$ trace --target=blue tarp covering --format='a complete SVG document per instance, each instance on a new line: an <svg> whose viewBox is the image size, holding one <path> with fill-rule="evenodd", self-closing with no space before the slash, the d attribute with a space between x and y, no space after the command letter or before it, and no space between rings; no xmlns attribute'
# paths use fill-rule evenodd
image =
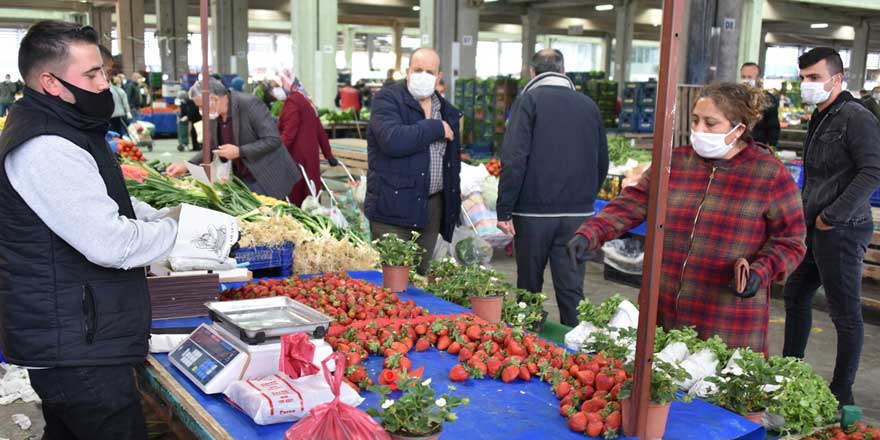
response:
<svg viewBox="0 0 880 440"><path fill-rule="evenodd" d="M166 135L172 135L176 136L178 132L177 115L176 113L141 113L139 120L152 123L155 127L153 134Z"/></svg>
<svg viewBox="0 0 880 440"><path fill-rule="evenodd" d="M470 405L457 409L458 421L444 425L441 439L576 439L585 437L569 430L563 417L559 415L559 403L548 384L535 379L527 383L521 381L505 384L491 378L456 384L456 395L470 398ZM699 400L687 404L676 402L672 406L664 439L729 439L760 440L765 438L764 428L732 413ZM222 394L209 396L204 394L170 364L166 355L154 355L172 375L226 430L232 437L240 440L257 439L281 439L291 424L286 423L267 426L256 425L251 419L224 401ZM449 384L448 371L459 361L456 356L432 348L427 351L408 353L414 368L424 366L424 377L431 377L433 387L441 394ZM411 288L399 296L403 299L411 299L434 314L458 313L468 310L417 289ZM208 321L206 317L174 320L154 321L154 327L171 327L194 326ZM371 377L376 380L382 364L382 357L372 355L365 363ZM381 284L381 274L377 272L352 272L353 277ZM378 395L368 392L362 392L366 400L359 408L364 409L377 405Z"/></svg>

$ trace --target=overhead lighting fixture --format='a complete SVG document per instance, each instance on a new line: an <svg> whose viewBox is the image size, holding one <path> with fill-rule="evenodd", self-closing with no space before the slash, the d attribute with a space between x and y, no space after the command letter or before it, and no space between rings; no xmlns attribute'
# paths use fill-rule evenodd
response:
<svg viewBox="0 0 880 440"><path fill-rule="evenodd" d="M412 5L412 10L415 11L420 11L420 9L421 9L419 5L414 5L413 7Z"/></svg>
<svg viewBox="0 0 880 440"><path fill-rule="evenodd" d="M615 9L613 4L601 4L595 6L595 10L598 11L607 11Z"/></svg>
<svg viewBox="0 0 880 440"><path fill-rule="evenodd" d="M814 23L809 26L813 29L822 29L827 28L829 27L828 23Z"/></svg>

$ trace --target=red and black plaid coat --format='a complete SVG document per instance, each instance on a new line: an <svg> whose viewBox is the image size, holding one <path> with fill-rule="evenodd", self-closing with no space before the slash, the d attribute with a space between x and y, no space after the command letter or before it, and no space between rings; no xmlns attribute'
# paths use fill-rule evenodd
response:
<svg viewBox="0 0 880 440"><path fill-rule="evenodd" d="M668 194L658 316L658 323L666 329L694 325L703 339L718 333L731 347L748 347L766 354L769 317L769 286L772 281L782 279L797 267L805 255L805 225L799 191L789 172L782 163L763 147L752 144L729 160L706 160L697 155L691 146L675 148L672 159ZM637 185L626 188L596 216L585 221L577 232L589 240L592 248L617 237L646 220L649 194L649 172L645 172ZM734 262L741 257L746 258L762 280L762 292L749 300L736 297L731 286L734 275Z"/></svg>

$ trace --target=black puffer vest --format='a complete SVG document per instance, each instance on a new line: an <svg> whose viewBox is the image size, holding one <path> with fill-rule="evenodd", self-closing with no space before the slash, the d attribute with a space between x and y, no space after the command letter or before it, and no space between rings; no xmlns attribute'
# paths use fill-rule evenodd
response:
<svg viewBox="0 0 880 440"><path fill-rule="evenodd" d="M70 105L54 97L42 95L26 87L25 97L16 103L8 118L0 140L0 274L0 345L8 362L24 366L47 367L108 365L143 361L147 352L151 311L144 270L140 268L126 270L106 268L94 264L54 233L28 206L11 185L5 170L5 159L10 152L29 140L42 135L56 135L69 140L90 153L96 162L109 195L119 206L120 215L135 218L120 168L103 137L107 129L107 122L83 116Z"/></svg>

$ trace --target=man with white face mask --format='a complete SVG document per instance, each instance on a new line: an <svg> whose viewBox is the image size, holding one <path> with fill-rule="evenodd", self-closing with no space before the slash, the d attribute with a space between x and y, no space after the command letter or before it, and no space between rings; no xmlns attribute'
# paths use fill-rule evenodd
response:
<svg viewBox="0 0 880 440"><path fill-rule="evenodd" d="M880 104L875 97L867 90L863 89L859 91L860 95L860 99L863 104L872 113L877 117L880 118Z"/></svg>
<svg viewBox="0 0 880 440"><path fill-rule="evenodd" d="M372 103L372 115L367 135L368 149L368 184L364 207L366 216L370 221L372 237L378 237L386 233L393 233L408 241L412 232L419 232L418 244L422 247L422 262L418 272L425 273L439 233L449 242L459 215L461 206L460 185L460 152L458 126L461 113L435 91L441 77L439 55L432 49L422 48L412 52L406 80L387 85L376 94Z"/></svg>
<svg viewBox="0 0 880 440"><path fill-rule="evenodd" d="M277 126L267 108L256 96L228 90L219 80L211 79L209 85L210 115L201 115L204 126L203 130L213 129L211 150L213 154L224 161L232 161L233 174L241 179L253 192L284 200L294 185L301 177L301 173L284 147ZM202 89L201 82L196 82L189 91L189 95L201 112L202 100ZM166 171L169 176L178 176L186 173L188 168L182 163L170 165ZM196 165L202 163L202 153L198 153L189 162Z"/></svg>
<svg viewBox="0 0 880 440"><path fill-rule="evenodd" d="M804 169L805 179L802 195L807 226L807 253L803 262L788 280L784 290L786 309L785 339L783 352L785 356L803 357L812 326L812 306L814 293L819 286L824 286L830 315L837 331L838 343L836 363L830 387L842 406L853 404L852 388L858 367L863 341L863 326L860 294L864 254L874 232L869 198L880 185L880 128L875 117L849 93L843 90L843 65L839 54L831 48L819 47L803 54L799 59L802 97L806 103L815 105L804 146Z"/></svg>
<svg viewBox="0 0 880 440"><path fill-rule="evenodd" d="M778 145L781 129L779 121L778 110L779 103L777 98L772 94L765 91L765 95L767 99L767 106L764 111L761 120L758 121L752 131L752 135L754 140L759 143L770 146L774 146ZM760 66L755 63L747 62L742 65L740 72L742 82L753 87L762 87L761 74Z"/></svg>

